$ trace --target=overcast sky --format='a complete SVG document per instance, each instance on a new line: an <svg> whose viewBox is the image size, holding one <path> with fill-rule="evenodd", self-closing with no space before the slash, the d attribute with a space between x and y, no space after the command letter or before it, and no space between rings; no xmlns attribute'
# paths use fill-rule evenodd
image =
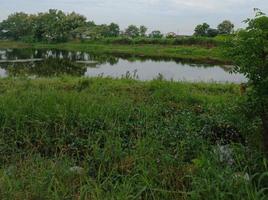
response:
<svg viewBox="0 0 268 200"><path fill-rule="evenodd" d="M51 8L60 9L67 12L75 11L86 16L89 20L93 20L98 24L114 22L118 23L123 30L129 24L141 25L142 24L146 26L151 30L160 30L166 33L172 31L181 34L192 34L195 26L200 23L207 22L213 27L216 27L218 23L225 19L229 19L235 24L237 28L242 26L242 21L253 14L253 8L260 8L263 12L268 13L268 0L0 0L0 20L5 19L9 14L22 11L29 13L33 13L46 11Z"/></svg>

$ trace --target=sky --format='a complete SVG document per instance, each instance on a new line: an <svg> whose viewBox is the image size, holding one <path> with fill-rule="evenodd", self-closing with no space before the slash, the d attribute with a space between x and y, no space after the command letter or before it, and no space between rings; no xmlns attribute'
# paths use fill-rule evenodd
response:
<svg viewBox="0 0 268 200"><path fill-rule="evenodd" d="M0 0L0 21L4 20L10 14L16 12L21 12L34 13L47 11L50 8L62 10L66 12L70 12L74 11L84 15L91 21L93 20L97 24L109 23L114 22L119 24L122 30L131 24L138 25L144 25L149 28L149 31L155 30L159 30L164 33L171 32L175 32L179 34L187 35L192 34L196 25L205 22L211 25L212 28L216 28L219 23L226 19L231 20L237 28L243 27L242 21L247 18L253 16L253 8L259 8L264 12L268 14L268 0Z"/></svg>

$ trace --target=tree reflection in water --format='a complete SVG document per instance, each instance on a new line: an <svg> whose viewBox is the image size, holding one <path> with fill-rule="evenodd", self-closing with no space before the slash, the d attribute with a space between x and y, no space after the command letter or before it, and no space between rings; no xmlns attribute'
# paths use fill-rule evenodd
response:
<svg viewBox="0 0 268 200"><path fill-rule="evenodd" d="M0 76L25 76L46 77L66 75L75 76L85 76L92 75L107 74L115 77L119 77L126 74L126 72L131 72L136 70L136 74L149 76L148 80L154 79L153 75L165 72L180 79L192 80L196 78L199 80L204 81L208 80L208 77L215 77L215 80L227 81L232 79L228 73L231 69L231 66L218 65L210 62L205 63L201 63L195 60L187 59L181 59L162 57L135 56L120 53L108 54L103 54L89 53L77 51L68 51L53 49L33 49L28 48L24 49L0 49L0 69L5 72L0 72ZM220 68L220 70L215 68ZM214 71L210 69L215 69Z"/></svg>

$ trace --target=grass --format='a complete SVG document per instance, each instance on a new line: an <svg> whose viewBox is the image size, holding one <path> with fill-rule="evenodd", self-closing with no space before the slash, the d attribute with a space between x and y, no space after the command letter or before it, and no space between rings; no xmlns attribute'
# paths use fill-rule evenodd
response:
<svg viewBox="0 0 268 200"><path fill-rule="evenodd" d="M147 44L144 45L140 44L129 45L117 44L107 44L87 42L71 42L56 44L32 43L26 43L10 41L0 41L0 48L42 48L57 49L73 51L80 51L92 53L97 54L104 54L125 55L130 55L146 57L165 58L172 58L181 59L198 62L213 63L231 63L228 59L223 56L221 47L215 47L211 48L199 46L179 45L169 45Z"/></svg>
<svg viewBox="0 0 268 200"><path fill-rule="evenodd" d="M78 78L62 77L48 79L42 78L34 80L23 78L14 79L10 78L0 80L0 148L1 152L0 181L0 199L6 200L17 199L123 199L236 199L267 199L267 160L263 157L259 145L259 122L245 117L240 107L243 97L239 95L239 86L232 84L178 83L158 80L143 82L127 79L116 80L107 78ZM231 164L228 155L223 156L218 149L220 144L227 144L231 150ZM74 166L81 167L76 171Z"/></svg>

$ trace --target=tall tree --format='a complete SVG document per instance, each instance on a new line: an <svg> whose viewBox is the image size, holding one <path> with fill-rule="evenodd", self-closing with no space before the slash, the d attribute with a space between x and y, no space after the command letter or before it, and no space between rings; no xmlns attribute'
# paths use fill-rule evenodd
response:
<svg viewBox="0 0 268 200"><path fill-rule="evenodd" d="M207 23L205 23L197 25L194 31L194 35L197 36L207 36L208 31L210 27Z"/></svg>
<svg viewBox="0 0 268 200"><path fill-rule="evenodd" d="M36 16L35 24L33 28L34 32L34 36L39 40L44 40L50 42L62 42L67 40L68 38L68 33L67 29L68 29L65 25L64 21L66 17L65 13L62 12L54 9L50 9L49 12L45 13L39 13L37 17Z"/></svg>
<svg viewBox="0 0 268 200"><path fill-rule="evenodd" d="M82 15L78 14L74 12L71 13L66 15L65 19L63 19L63 24L61 25L65 27L64 28L65 31L69 36L70 37L74 38L76 36L71 33L76 29L80 27L85 27L87 25L86 21L86 17Z"/></svg>
<svg viewBox="0 0 268 200"><path fill-rule="evenodd" d="M65 14L65 13L59 10L50 9L49 12L43 13L39 13L38 15L34 17L32 29L34 34L33 34L35 39L39 41L58 42L63 42L68 40L69 39L76 37L75 30L79 28L80 27L86 27L87 25L86 18L83 16L79 14L73 12L69 14Z"/></svg>
<svg viewBox="0 0 268 200"><path fill-rule="evenodd" d="M2 23L0 23L0 39L4 39L5 37L5 31L3 27Z"/></svg>
<svg viewBox="0 0 268 200"><path fill-rule="evenodd" d="M148 28L143 25L141 25L139 29L140 35L142 37L146 36L146 31L147 33Z"/></svg>
<svg viewBox="0 0 268 200"><path fill-rule="evenodd" d="M136 37L138 37L140 33L140 29L136 26L135 25L132 25L128 26L128 27L125 31L125 35L133 38Z"/></svg>
<svg viewBox="0 0 268 200"><path fill-rule="evenodd" d="M21 13L17 13L9 15L8 18L1 23L1 32L3 36L13 39L18 40L16 39L21 39L23 36L28 35L30 34L31 30L31 23L29 19L29 17L26 13L20 12Z"/></svg>
<svg viewBox="0 0 268 200"><path fill-rule="evenodd" d="M217 28L219 32L219 34L231 34L234 28L234 24L230 21L228 20L224 20L223 22L219 24Z"/></svg>
<svg viewBox="0 0 268 200"><path fill-rule="evenodd" d="M218 35L219 33L220 32L216 29L210 28L207 30L206 36L210 37L214 37Z"/></svg>
<svg viewBox="0 0 268 200"><path fill-rule="evenodd" d="M161 31L157 30L153 31L152 31L149 36L149 37L154 38L162 38L163 37L163 33L162 35Z"/></svg>
<svg viewBox="0 0 268 200"><path fill-rule="evenodd" d="M248 84L251 89L247 91L248 103L247 109L251 105L250 112L252 116L260 116L263 126L263 141L267 154L268 152L268 17L263 13L259 10L255 10L256 14L255 18L246 20L248 27L244 30L240 30L231 42L230 45L231 45L228 49L228 53L231 57L235 64L235 71L242 73L247 77L249 81Z"/></svg>
<svg viewBox="0 0 268 200"><path fill-rule="evenodd" d="M119 36L120 32L120 28L118 24L112 23L108 26L108 34L106 34L110 37L115 37Z"/></svg>

